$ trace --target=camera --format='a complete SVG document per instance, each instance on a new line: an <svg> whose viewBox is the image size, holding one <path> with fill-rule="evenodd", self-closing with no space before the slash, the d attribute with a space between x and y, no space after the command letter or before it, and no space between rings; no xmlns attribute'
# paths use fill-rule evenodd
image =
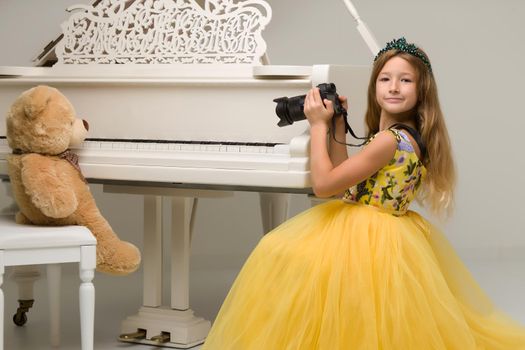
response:
<svg viewBox="0 0 525 350"><path fill-rule="evenodd" d="M291 125L295 122L306 119L304 112L304 104L306 95L301 95L288 98L289 97L282 97L272 100L277 103L275 111L280 120L277 125L280 127ZM346 117L347 112L340 102L339 97L337 93L335 84L331 83L324 83L317 85L320 91L321 100L327 99L333 102L334 115L345 115Z"/></svg>

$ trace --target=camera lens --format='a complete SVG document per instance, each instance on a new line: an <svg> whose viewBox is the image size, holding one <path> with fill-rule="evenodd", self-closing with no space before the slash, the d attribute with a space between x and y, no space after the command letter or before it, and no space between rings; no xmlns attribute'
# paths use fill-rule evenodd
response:
<svg viewBox="0 0 525 350"><path fill-rule="evenodd" d="M277 103L276 108L276 113L280 120L277 125L280 127L293 124L294 122L306 119L306 117L304 114L304 102L306 95L302 95L289 98L287 97L282 97L273 100Z"/></svg>
<svg viewBox="0 0 525 350"><path fill-rule="evenodd" d="M278 124L279 126L283 126L292 124L294 122L289 118L288 111L288 98L286 97L281 97L283 98L279 98L272 100L277 103L275 111L280 120Z"/></svg>

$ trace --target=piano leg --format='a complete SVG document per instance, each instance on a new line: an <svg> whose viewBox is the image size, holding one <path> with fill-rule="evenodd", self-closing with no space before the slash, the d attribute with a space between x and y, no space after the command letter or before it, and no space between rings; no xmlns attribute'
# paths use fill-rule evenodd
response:
<svg viewBox="0 0 525 350"><path fill-rule="evenodd" d="M167 188L157 188L104 185L104 192L141 194L145 195L144 202L144 243L143 254L144 284L143 288L144 292L143 306L139 309L138 314L128 317L122 324L122 335L118 338L122 341L178 348L190 348L204 342L210 328L210 321L194 316L189 304L189 267L191 236L193 220L197 198L218 198L232 196L232 192L223 192L207 190L190 190ZM161 300L162 284L162 196L170 196L172 205L171 230L171 298L169 306L163 305Z"/></svg>
<svg viewBox="0 0 525 350"><path fill-rule="evenodd" d="M192 230L194 215L197 203L197 198L190 198L172 197L172 208L171 257L171 308L177 310L184 311L189 310L189 272L190 250Z"/></svg>
<svg viewBox="0 0 525 350"><path fill-rule="evenodd" d="M289 212L290 195L283 193L274 193L263 192L259 193L260 199L260 204L263 229L264 235L279 225L283 222L288 218Z"/></svg>
<svg viewBox="0 0 525 350"><path fill-rule="evenodd" d="M147 307L159 307L162 303L161 297L162 291L162 201L162 197L145 195L144 198L144 224L143 255L143 305Z"/></svg>

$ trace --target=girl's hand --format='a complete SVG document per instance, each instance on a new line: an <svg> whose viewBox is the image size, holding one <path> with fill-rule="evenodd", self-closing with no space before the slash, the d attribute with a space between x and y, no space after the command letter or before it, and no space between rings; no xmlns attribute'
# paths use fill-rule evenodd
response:
<svg viewBox="0 0 525 350"><path fill-rule="evenodd" d="M348 111L348 102L347 97L343 96L340 96L339 94L339 100L344 108L345 108L346 111Z"/></svg>
<svg viewBox="0 0 525 350"><path fill-rule="evenodd" d="M319 91L319 88L312 88L307 94L305 98L304 108L304 112L311 127L315 125L327 125L333 117L334 111L332 101L325 99L323 104Z"/></svg>
<svg viewBox="0 0 525 350"><path fill-rule="evenodd" d="M336 124L337 126L336 131L339 127L342 130L346 131L344 124L344 119L340 117L342 116L340 115L339 114L336 118ZM344 96L339 96L339 101L346 111L348 111L348 102L346 97Z"/></svg>

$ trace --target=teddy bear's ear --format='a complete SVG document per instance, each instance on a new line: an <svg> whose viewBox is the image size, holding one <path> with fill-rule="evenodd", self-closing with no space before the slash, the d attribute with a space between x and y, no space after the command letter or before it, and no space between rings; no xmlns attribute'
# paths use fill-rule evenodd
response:
<svg viewBox="0 0 525 350"><path fill-rule="evenodd" d="M25 97L24 112L28 118L34 118L40 114L47 106L51 98L54 89L48 86L40 85L28 91L27 95Z"/></svg>

